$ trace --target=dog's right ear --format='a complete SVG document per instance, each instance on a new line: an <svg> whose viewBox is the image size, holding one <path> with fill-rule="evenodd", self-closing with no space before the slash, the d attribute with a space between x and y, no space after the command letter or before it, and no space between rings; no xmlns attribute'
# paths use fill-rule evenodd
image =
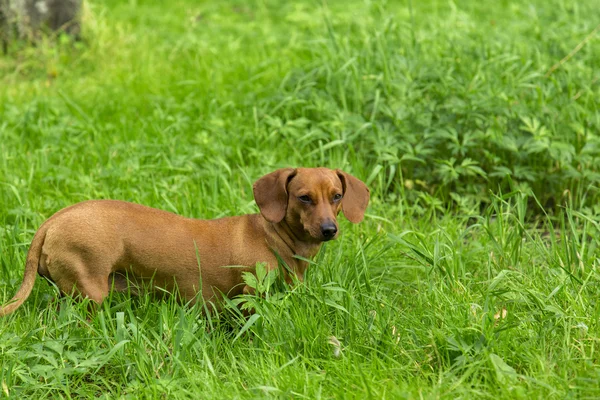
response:
<svg viewBox="0 0 600 400"><path fill-rule="evenodd" d="M257 204L263 217L270 222L277 223L283 220L286 214L288 199L287 186L289 182L296 174L296 169L290 168L286 168L277 170L264 176L254 183L253 188L254 197Z"/></svg>

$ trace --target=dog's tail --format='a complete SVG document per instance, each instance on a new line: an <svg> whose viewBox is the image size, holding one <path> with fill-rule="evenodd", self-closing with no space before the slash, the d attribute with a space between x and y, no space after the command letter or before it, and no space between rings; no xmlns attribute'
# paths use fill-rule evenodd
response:
<svg viewBox="0 0 600 400"><path fill-rule="evenodd" d="M39 229L37 233L35 234L28 252L26 262L23 281L20 287L12 299L4 305L0 307L0 317L10 314L20 307L29 296L33 288L37 273L43 245L46 235L46 229Z"/></svg>

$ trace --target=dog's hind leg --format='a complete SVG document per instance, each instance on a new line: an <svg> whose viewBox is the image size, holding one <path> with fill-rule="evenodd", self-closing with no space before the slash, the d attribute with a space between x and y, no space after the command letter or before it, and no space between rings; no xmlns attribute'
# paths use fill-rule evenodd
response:
<svg viewBox="0 0 600 400"><path fill-rule="evenodd" d="M47 271L49 278L53 281L63 294L72 295L76 297L87 298L100 305L109 292L109 273L111 267L97 257L84 257L74 254L67 255L62 255L59 259L54 259L50 256L47 263Z"/></svg>

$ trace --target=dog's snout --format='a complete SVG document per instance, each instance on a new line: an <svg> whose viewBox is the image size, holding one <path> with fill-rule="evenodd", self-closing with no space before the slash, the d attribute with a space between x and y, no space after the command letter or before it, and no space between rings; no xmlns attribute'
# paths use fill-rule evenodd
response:
<svg viewBox="0 0 600 400"><path fill-rule="evenodd" d="M333 238L336 235L337 231L337 227L334 223L330 222L328 222L321 225L321 232L325 240L329 240Z"/></svg>

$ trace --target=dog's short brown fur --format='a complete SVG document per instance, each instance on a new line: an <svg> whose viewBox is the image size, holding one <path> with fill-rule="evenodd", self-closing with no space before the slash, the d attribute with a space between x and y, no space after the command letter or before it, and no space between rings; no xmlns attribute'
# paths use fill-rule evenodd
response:
<svg viewBox="0 0 600 400"><path fill-rule="evenodd" d="M243 284L242 271L252 271L257 262L265 262L270 269L278 266L277 254L301 280L308 264L294 255L307 259L315 255L323 242L337 237L338 226L336 218L341 209L352 223L362 221L369 199L369 191L364 183L343 171L323 168L279 169L263 177L254 184L254 195L261 213L210 220L189 219L164 211L122 201L96 200L79 203L57 212L42 225L34 236L27 257L23 283L9 304L0 308L0 315L6 315L17 309L31 293L37 272L55 283L62 293L86 297L100 304L112 288L122 291L134 289L141 283L151 283L153 287L171 292L176 288L184 301L193 301L201 288L204 301L216 300L219 292L231 297L248 290ZM244 266L248 268L222 268L227 266Z"/></svg>

